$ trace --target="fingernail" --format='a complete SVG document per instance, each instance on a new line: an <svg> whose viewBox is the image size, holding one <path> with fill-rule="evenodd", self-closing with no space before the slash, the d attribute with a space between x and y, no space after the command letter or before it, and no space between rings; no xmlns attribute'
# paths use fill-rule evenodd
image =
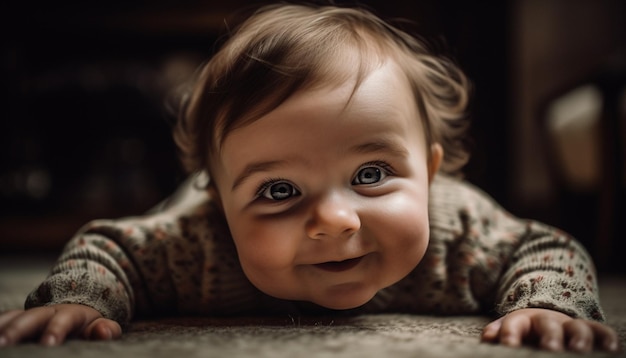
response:
<svg viewBox="0 0 626 358"><path fill-rule="evenodd" d="M552 351L557 351L561 350L560 344L559 344L558 340L552 339L545 343L546 348L547 348Z"/></svg>
<svg viewBox="0 0 626 358"><path fill-rule="evenodd" d="M111 340L113 336L111 329L105 328L103 334L104 332L103 339L106 340Z"/></svg>
<svg viewBox="0 0 626 358"><path fill-rule="evenodd" d="M618 342L614 341L612 341L607 344L605 344L605 345L607 349L608 350L612 352L616 352L617 351L619 347Z"/></svg>
<svg viewBox="0 0 626 358"><path fill-rule="evenodd" d="M44 345L48 346L52 346L56 345L57 341L56 337L53 335L45 335L47 336L43 337L41 343Z"/></svg>
<svg viewBox="0 0 626 358"><path fill-rule="evenodd" d="M579 339L578 340L572 341L570 344L571 348L576 351L583 351L585 347L585 343L583 340Z"/></svg>

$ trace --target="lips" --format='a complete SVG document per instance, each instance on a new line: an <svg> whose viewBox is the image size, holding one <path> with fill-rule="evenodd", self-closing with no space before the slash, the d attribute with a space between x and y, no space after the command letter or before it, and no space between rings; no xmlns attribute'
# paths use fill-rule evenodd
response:
<svg viewBox="0 0 626 358"><path fill-rule="evenodd" d="M346 271L351 269L360 263L363 258L363 256L355 258L339 261L331 261L313 265L314 266L325 271L332 272L339 272Z"/></svg>

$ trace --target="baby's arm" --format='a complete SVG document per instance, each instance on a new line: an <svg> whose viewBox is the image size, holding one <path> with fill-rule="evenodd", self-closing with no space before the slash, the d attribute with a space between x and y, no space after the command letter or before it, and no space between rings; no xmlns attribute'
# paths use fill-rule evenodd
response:
<svg viewBox="0 0 626 358"><path fill-rule="evenodd" d="M124 221L102 221L91 222L78 232L68 243L46 279L34 290L30 293L25 303L25 311L17 310L4 313L0 317L0 345L15 344L27 339L38 339L42 344L53 345L62 343L68 335L76 335L80 337L100 339L115 338L121 334L121 327L130 320L137 295L141 297L138 271L123 246L128 244L123 232Z"/></svg>
<svg viewBox="0 0 626 358"><path fill-rule="evenodd" d="M522 220L508 213L488 195L472 185L440 175L431 187L430 217L431 227L430 258L421 268L433 276L433 281L453 293L438 301L444 313L459 313L474 312L481 307L496 311L501 317L485 327L482 337L484 341L514 346L524 343L536 345L545 349L585 351L593 347L611 350L617 345L617 337L614 331L603 323L604 317L600 305L594 264L583 246L564 232L534 221ZM446 270L432 271L433 263L445 263ZM424 300L424 306L431 301Z"/></svg>
<svg viewBox="0 0 626 358"><path fill-rule="evenodd" d="M173 257L167 253L168 247L178 248L179 239L184 235L178 226L181 217L196 214L206 216L207 195L192 185L197 178L193 176L179 190L161 205L147 215L116 220L99 220L89 223L70 240L48 277L28 297L25 304L26 311L11 311L0 314L0 345L15 344L26 339L38 338L44 344L61 344L68 335L91 339L108 339L120 337L122 330L136 314L150 315L176 309L177 293L168 261Z"/></svg>
<svg viewBox="0 0 626 358"><path fill-rule="evenodd" d="M529 222L520 244L510 259L510 265L501 279L498 310L503 316L486 326L481 339L488 342L498 342L511 346L518 346L523 343L533 343L544 349L555 351L567 350L586 352L596 347L608 351L618 351L619 342L616 332L604 323L604 316L600 307L595 272L591 259L584 248L576 241L564 233L539 223Z"/></svg>
<svg viewBox="0 0 626 358"><path fill-rule="evenodd" d="M122 329L134 315L135 308L144 313L149 313L153 305L147 294L155 288L149 280L156 280L168 287L158 287L160 294L155 294L161 301L170 302L174 294L167 276L167 266L164 262L163 246L156 237L155 224L150 222L150 216L117 220L98 220L87 225L67 244L48 277L34 290L29 294L25 304L26 311L12 311L0 315L0 344L15 344L26 339L38 339L41 343L53 345L62 343L68 335L94 339L106 339L119 337Z"/></svg>

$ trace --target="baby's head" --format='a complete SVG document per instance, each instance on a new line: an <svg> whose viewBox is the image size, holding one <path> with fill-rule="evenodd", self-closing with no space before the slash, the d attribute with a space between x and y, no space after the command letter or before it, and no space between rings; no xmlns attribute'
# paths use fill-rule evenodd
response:
<svg viewBox="0 0 626 358"><path fill-rule="evenodd" d="M282 5L263 8L245 22L204 67L188 100L174 135L184 162L190 171L208 170L212 195L220 202L233 237L242 267L250 281L262 291L278 298L309 301L334 309L354 308L365 303L379 290L400 280L416 267L424 255L428 242L428 186L436 171L454 172L465 162L466 155L461 146L467 91L465 77L451 62L433 55L416 39L382 21L367 11L341 8Z"/></svg>

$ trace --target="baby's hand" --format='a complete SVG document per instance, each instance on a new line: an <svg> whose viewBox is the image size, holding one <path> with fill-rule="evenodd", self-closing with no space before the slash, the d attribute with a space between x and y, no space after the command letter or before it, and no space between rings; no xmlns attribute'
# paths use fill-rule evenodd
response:
<svg viewBox="0 0 626 358"><path fill-rule="evenodd" d="M87 339L102 340L114 339L121 335L121 328L117 322L103 318L99 312L87 306L76 304L61 304L22 310L9 311L0 314L0 347L16 344L27 339L34 339L39 338L39 342L44 345L52 346L61 344L70 335L78 335Z"/></svg>
<svg viewBox="0 0 626 358"><path fill-rule="evenodd" d="M618 336L613 329L599 322L572 318L562 313L546 309L538 309L531 308L514 311L490 323L483 329L482 340L486 342L499 343L516 348L525 342L535 342L540 348L552 351L561 351L565 349L578 352L590 352L595 346L607 351L616 352L619 348Z"/></svg>

